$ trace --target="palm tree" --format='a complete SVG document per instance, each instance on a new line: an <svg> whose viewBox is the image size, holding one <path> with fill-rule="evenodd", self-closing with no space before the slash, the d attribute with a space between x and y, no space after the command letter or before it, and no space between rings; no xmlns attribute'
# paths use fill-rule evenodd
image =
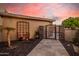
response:
<svg viewBox="0 0 79 59"><path fill-rule="evenodd" d="M11 48L12 46L11 47L10 36L10 31L16 30L14 28L10 27L5 27L4 30L7 30L7 34L8 46L9 47Z"/></svg>

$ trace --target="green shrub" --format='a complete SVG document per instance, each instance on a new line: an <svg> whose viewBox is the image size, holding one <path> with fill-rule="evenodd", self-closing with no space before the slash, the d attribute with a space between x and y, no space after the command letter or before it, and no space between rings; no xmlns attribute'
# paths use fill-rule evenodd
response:
<svg viewBox="0 0 79 59"><path fill-rule="evenodd" d="M65 28L71 28L72 29L79 28L79 17L74 17L76 18L72 17L69 17L69 18L63 21L62 24Z"/></svg>

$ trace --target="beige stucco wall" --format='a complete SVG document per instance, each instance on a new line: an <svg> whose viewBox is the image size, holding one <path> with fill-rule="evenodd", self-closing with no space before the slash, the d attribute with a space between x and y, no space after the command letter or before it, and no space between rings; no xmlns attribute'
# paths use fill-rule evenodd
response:
<svg viewBox="0 0 79 59"><path fill-rule="evenodd" d="M15 30L13 31L11 31L11 40L16 40L16 29L16 25L17 21L24 21L29 22L29 32L30 36L29 34L30 38L34 38L33 37L35 33L35 32L39 26L44 26L49 24L49 22L37 21L35 21L24 19L13 18L7 17L2 17L3 21L4 19L3 23L3 27L8 27L6 26L10 27L15 28ZM4 35L3 40L4 41L8 40L7 39L6 36L7 38L6 34L6 30L3 31L3 37ZM2 40L1 39L1 41L2 41Z"/></svg>
<svg viewBox="0 0 79 59"><path fill-rule="evenodd" d="M76 31L77 30L66 29L65 30L65 40L68 41L73 41L71 40L75 37Z"/></svg>

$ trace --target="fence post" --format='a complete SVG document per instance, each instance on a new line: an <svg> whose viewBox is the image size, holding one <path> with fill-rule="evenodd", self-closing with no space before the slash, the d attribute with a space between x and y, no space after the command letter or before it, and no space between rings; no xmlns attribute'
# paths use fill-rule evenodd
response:
<svg viewBox="0 0 79 59"><path fill-rule="evenodd" d="M55 26L55 37L56 41L57 39L56 36L57 38L56 33L56 24Z"/></svg>

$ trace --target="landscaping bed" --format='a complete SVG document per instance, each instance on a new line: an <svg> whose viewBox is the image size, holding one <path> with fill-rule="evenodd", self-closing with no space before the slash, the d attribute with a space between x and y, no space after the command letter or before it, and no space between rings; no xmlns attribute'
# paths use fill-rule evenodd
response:
<svg viewBox="0 0 79 59"><path fill-rule="evenodd" d="M26 42L28 41L15 41L11 43L15 46L18 46L16 48L12 49L10 49L4 45L3 44L3 43L0 43L0 52L0 56L24 56L28 55L29 51L30 53L31 51L42 39L34 39L34 42L33 40L31 41ZM1 45L2 44L2 47Z"/></svg>

